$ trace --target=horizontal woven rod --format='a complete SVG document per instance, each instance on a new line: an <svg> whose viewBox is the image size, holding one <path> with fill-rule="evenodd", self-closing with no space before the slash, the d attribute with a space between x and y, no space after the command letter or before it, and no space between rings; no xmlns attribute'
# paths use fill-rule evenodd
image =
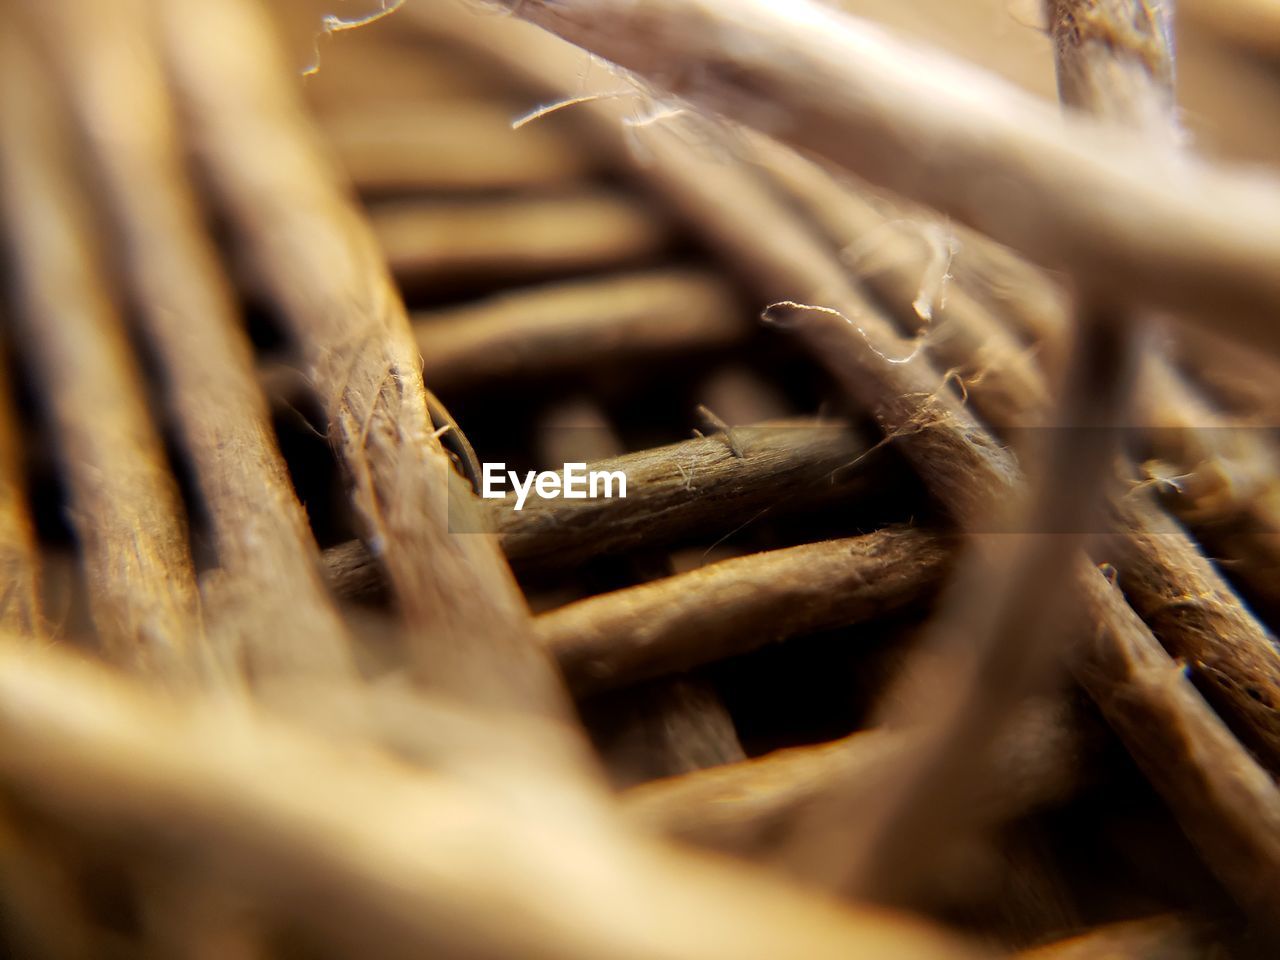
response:
<svg viewBox="0 0 1280 960"><path fill-rule="evenodd" d="M517 377L556 375L612 362L629 365L651 357L729 346L743 341L755 331L755 324L731 286L714 274L681 269L666 269L568 281L489 297L477 303L414 314L414 330L424 356L424 375L436 391Z"/></svg>
<svg viewBox="0 0 1280 960"><path fill-rule="evenodd" d="M877 618L925 600L941 585L958 544L928 531L911 528L889 528L862 536L803 545L730 559L675 576L580 601L538 617L535 622L539 638L552 651L576 694L589 694L666 673L679 673L804 633Z"/></svg>
<svg viewBox="0 0 1280 960"><path fill-rule="evenodd" d="M624 812L633 822L676 838L723 852L771 861L778 837L784 835L806 808L829 799L847 797L850 788L874 791L883 782L914 735L908 731L881 728L861 731L834 742L784 749L750 760L641 785L623 793ZM1088 776L1087 742L1077 718L1063 705L1035 703L1022 708L986 762L990 763L989 789L974 801L990 808L993 821L1070 798Z"/></svg>
<svg viewBox="0 0 1280 960"><path fill-rule="evenodd" d="M560 194L442 200L424 199L389 201L373 205L369 211L376 237L398 282L411 286L464 280L528 280L550 275L623 265L646 259L659 251L669 239L668 225L637 200L593 189Z"/></svg>
<svg viewBox="0 0 1280 960"><path fill-rule="evenodd" d="M396 191L459 191L554 187L590 173L594 159L552 125L535 125L529 130L512 130L512 117L519 110L502 103L464 100L423 103L390 101L321 112L318 118L340 161L358 190L369 193Z"/></svg>
<svg viewBox="0 0 1280 960"><path fill-rule="evenodd" d="M736 456L725 436L700 438L593 463L589 470L623 471L627 476L627 498L572 500L530 499L518 513L509 501L490 501L503 548L512 564L527 569L570 566L600 555L668 544L672 541L702 535L726 536L757 518L850 499L884 481L884 468L874 456L860 462L869 447L850 427L795 421L734 428L734 438L743 456ZM341 597L364 597L379 589L383 577L362 545L352 542L324 551L332 589Z"/></svg>
<svg viewBox="0 0 1280 960"><path fill-rule="evenodd" d="M756 326L728 283L713 273L680 269L661 269L636 273L624 273L546 284L494 295L476 302L413 314L413 328L423 359L423 379L439 392L473 389L512 378L543 378L592 369L601 363L629 367L634 363L731 345L748 338ZM277 401L298 402L306 389L305 378L291 366L271 363L259 369L265 387Z"/></svg>
<svg viewBox="0 0 1280 960"><path fill-rule="evenodd" d="M975 950L918 920L812 898L757 871L686 853L627 831L605 810L569 803L533 775L526 781L540 805L456 776L417 773L404 762L338 737L319 735L195 698L181 704L165 702L116 676L51 650L17 651L0 643L0 784L16 810L39 810L42 838L70 835L124 852L132 864L180 864L183 880L227 884L253 902L256 915L315 935L328 956L489 960L639 958L768 960L791 955L820 960L860 956L923 960L960 960ZM472 770L482 774L484 758L471 756Z"/></svg>
<svg viewBox="0 0 1280 960"><path fill-rule="evenodd" d="M1068 270L1078 287L1121 304L1158 306L1280 354L1280 273L1280 184L1255 173L1220 170L1084 118L1061 119L1053 108L970 66L899 40L872 25L809 0L791 0L785 5L755 0L505 0L514 13L640 75L658 88L763 130L981 230L1048 266Z"/></svg>

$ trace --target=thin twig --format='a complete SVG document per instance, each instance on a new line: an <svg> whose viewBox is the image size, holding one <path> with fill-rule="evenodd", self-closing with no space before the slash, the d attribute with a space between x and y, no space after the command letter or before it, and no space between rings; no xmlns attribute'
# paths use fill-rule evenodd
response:
<svg viewBox="0 0 1280 960"><path fill-rule="evenodd" d="M889 528L859 537L808 544L731 559L665 579L587 599L540 616L536 622L541 641L554 652L572 687L579 693L592 693L666 673L677 673L749 651L786 638L829 627L878 618L924 599L941 584L954 550L935 534L911 528Z"/></svg>
<svg viewBox="0 0 1280 960"><path fill-rule="evenodd" d="M728 533L765 509L796 510L853 498L883 482L886 469L869 456L868 445L845 425L795 421L734 428L745 455L737 459L719 438L700 438L592 463L589 470L626 473L628 494L625 499L529 500L522 511L516 512L509 500L492 502L503 549L512 563L527 570L570 566L598 556L669 544L694 537ZM324 551L331 585L337 595L356 598L376 592L383 577L362 544L352 542Z"/></svg>
<svg viewBox="0 0 1280 960"><path fill-rule="evenodd" d="M622 795L625 813L633 822L683 840L723 852L770 862L804 875L804 867L781 840L803 820L805 809L833 795L844 801L852 790L877 791L892 772L897 754L912 747L912 733L881 728L858 732L832 743L786 749L737 764L636 787ZM987 790L974 801L987 808L993 821L1068 799L1088 777L1087 737L1082 733L1078 717L1063 707L1037 703L1024 707L987 760L993 772L985 779Z"/></svg>
<svg viewBox="0 0 1280 960"><path fill-rule="evenodd" d="M369 214L379 243L398 282L413 286L485 279L530 280L583 270L622 266L644 260L662 247L668 239L667 226L639 203L627 197L595 189L545 196L536 195L454 200L419 199L388 201L372 206Z"/></svg>
<svg viewBox="0 0 1280 960"><path fill-rule="evenodd" d="M608 737L603 739L597 731L594 742L601 749L613 782L620 786L648 779L670 776L741 760L746 757L727 707L714 686L705 678L690 675L665 678L637 688L601 707L608 718ZM537 445L542 463L553 469L562 464L618 456L625 448L602 409L588 399L557 405L543 419L538 428ZM622 576L643 579L655 569L668 575L672 570L669 556L657 553L629 557L622 565Z"/></svg>

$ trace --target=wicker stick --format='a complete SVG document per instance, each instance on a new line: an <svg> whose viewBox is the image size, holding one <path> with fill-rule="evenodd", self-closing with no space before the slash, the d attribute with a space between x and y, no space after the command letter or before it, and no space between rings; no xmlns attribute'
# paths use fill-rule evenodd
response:
<svg viewBox="0 0 1280 960"><path fill-rule="evenodd" d="M662 270L568 281L494 296L474 304L414 314L415 333L427 364L423 375L439 390L496 381L511 377L550 376L612 362L636 363L653 356L676 355L739 343L749 336L754 326L726 282L710 274L681 269Z"/></svg>
<svg viewBox="0 0 1280 960"><path fill-rule="evenodd" d="M425 379L438 392L473 390L511 378L542 378L589 370L600 364L621 365L737 344L753 331L747 314L723 280L707 272L682 269L660 269L570 280L493 295L478 302L413 314L414 333L423 357ZM294 402L306 382L292 367L276 364L259 371L265 387L276 402Z"/></svg>
<svg viewBox="0 0 1280 960"><path fill-rule="evenodd" d="M58 128L59 111L50 94L51 76L33 59L29 36L12 22L3 33L0 121L0 186L21 295L20 344L39 381L71 497L73 525L79 540L97 634L111 656L136 667L166 674L186 673L198 654L197 592L181 504L156 429L150 420L120 319L113 306L93 239L97 236L71 162L67 131Z"/></svg>
<svg viewBox="0 0 1280 960"><path fill-rule="evenodd" d="M591 157L553 128L536 126L527 132L511 130L513 109L501 103L462 100L453 102L436 100L427 108L415 102L364 103L357 107L323 110L318 118L342 165L361 193L428 191L460 191L554 187L589 173Z"/></svg>
<svg viewBox="0 0 1280 960"><path fill-rule="evenodd" d="M162 68L152 46L137 39L147 26L146 0L80 10L77 5L53 1L39 8L46 38L73 93L73 107L95 159L120 232L144 330L163 367L169 401L215 535L223 620L233 617L237 630L236 645L245 651L251 672L349 669L348 638L320 574L319 553L275 442L265 400L254 379L251 350L194 197L189 192ZM211 626L218 626L220 610L208 603Z"/></svg>
<svg viewBox="0 0 1280 960"><path fill-rule="evenodd" d="M1280 771L1280 655L1273 640L1221 578L1220 574L1178 527L1143 495L1135 493L1116 502L1120 525L1129 535L1112 539L1109 556L1118 573L1118 582L1133 606L1173 655L1186 662L1187 670L1205 696L1269 770Z"/></svg>
<svg viewBox="0 0 1280 960"><path fill-rule="evenodd" d="M1212 555L1223 558L1233 579L1241 585L1257 608L1273 624L1280 622L1280 468L1280 448L1274 433L1221 414L1169 362L1152 358L1144 372L1140 408L1141 421L1152 427L1149 451L1156 462L1147 469L1170 480L1155 486L1162 502L1189 528Z"/></svg>
<svg viewBox="0 0 1280 960"><path fill-rule="evenodd" d="M1070 938L1042 945L1019 954L1020 960L1146 960L1157 957L1163 960L1198 960L1211 955L1207 936L1193 922L1176 916L1161 916L1106 925Z"/></svg>
<svg viewBox="0 0 1280 960"><path fill-rule="evenodd" d="M727 853L772 861L780 853L785 867L790 853L778 842L810 806L832 797L844 802L853 790L877 790L891 772L901 750L912 748L913 733L874 728L830 743L786 749L744 762L633 788L622 795L627 818L649 829ZM1022 708L990 756L986 792L974 799L993 821L1066 800L1087 777L1086 740L1070 711L1038 702Z"/></svg>
<svg viewBox="0 0 1280 960"><path fill-rule="evenodd" d="M1219 832L1249 848L1254 865L1280 864L1265 835L1253 836L1243 825L1265 821L1278 796L1264 774L1187 684L1167 690L1176 669L1135 615L1112 596L1100 597L1095 590L1102 576L1082 563L1076 577L1083 585L1095 643L1080 670L1091 669L1112 685L1109 690L1094 682L1091 693L1131 697L1126 710L1110 708L1107 715L1134 754L1161 752L1173 757L1184 736L1197 743L1214 742L1215 750L1196 753L1197 761L1189 770L1168 762L1151 776L1190 834L1199 836L1201 854L1246 904L1258 895L1257 888L1243 883L1235 861L1209 838ZM785 206L765 204L754 187L726 164L703 163L686 148L657 152L664 140L650 127L648 164L636 167L683 210L702 233L774 297L780 285L786 296L832 297L831 288L812 284L815 262L821 263L830 255L795 229ZM573 59L555 43L538 44L536 37L507 22L486 22L442 10L408 10L425 28L485 51L508 69L551 91L583 92ZM937 496L963 516L974 509L980 517L994 490L1006 491L1017 485L1015 477L1001 482L1005 469L970 469L969 462L944 456L924 457L922 448L904 446ZM1150 683L1124 666L1132 648L1164 666L1165 688ZM603 137L618 120L618 111L606 103L582 107L598 116ZM1249 777L1258 789L1243 795L1225 786L1239 775ZM885 390L889 365L882 359L873 384ZM769 222L772 229L762 235L751 224ZM936 421L935 433L958 429ZM1222 784L1222 791L1206 793L1205 784ZM854 348L867 353L865 341L853 339ZM834 266L826 275L843 278ZM1258 913L1265 921L1268 910L1258 906ZM888 396L915 393L898 389ZM881 401L872 397L871 410Z"/></svg>
<svg viewBox="0 0 1280 960"><path fill-rule="evenodd" d="M449 532L451 467L428 416L417 351L403 307L367 224L324 161L287 79L288 75L261 8L251 0L166 0L155 5L165 27L169 65L193 119L193 134L215 184L305 357L308 374L325 406L332 439L351 478L355 506L375 555L384 564L407 623L412 667L421 681L438 684L501 709L529 709L569 717L568 702L558 678L535 643L523 599L493 539L487 535L455 536ZM453 508L466 514L471 508L465 497L453 496ZM260 150L271 149L272 163L262 164Z"/></svg>
<svg viewBox="0 0 1280 960"><path fill-rule="evenodd" d="M1280 794L1268 773L1255 763L1161 647L1117 590L1100 573L1086 580L1090 605L1107 613L1086 637L1074 675L1097 703L1151 783L1164 798L1205 861L1264 932L1273 940L1277 937L1277 892L1280 888Z"/></svg>
<svg viewBox="0 0 1280 960"><path fill-rule="evenodd" d="M616 194L590 189L570 193L456 200L416 199L384 202L370 208L374 231L398 282L414 286L465 279L527 279L589 269L625 265L651 256L667 241L667 227L638 202Z"/></svg>
<svg viewBox="0 0 1280 960"><path fill-rule="evenodd" d="M4 341L0 339L0 585L0 630L16 638L37 642L45 638L45 626L39 598L39 565L21 465L18 430L11 406L11 393L7 373L8 359Z"/></svg>
<svg viewBox="0 0 1280 960"><path fill-rule="evenodd" d="M514 12L702 106L771 131L794 145L827 157L861 176L945 212L1049 266L1068 269L1080 289L1122 304L1147 304L1180 313L1275 353L1280 351L1280 334L1272 320L1280 303L1280 189L1269 180L1221 171L1079 118L1063 123L1044 105L975 69L897 40L866 23L833 11L812 0L795 0L784 7L761 0L503 0Z"/></svg>
<svg viewBox="0 0 1280 960"><path fill-rule="evenodd" d="M662 580L580 601L536 618L539 636L555 655L575 692L587 694L667 673L678 673L752 650L783 639L824 628L876 619L927 598L941 584L955 548L933 533L911 528L889 528L859 537L808 544L731 559Z"/></svg>
<svg viewBox="0 0 1280 960"><path fill-rule="evenodd" d="M251 899L263 917L295 922L334 956L473 958L635 958L770 960L789 955L810 957L890 956L913 960L971 957L973 951L923 924L883 913L834 906L799 893L746 868L726 866L631 836L601 812L564 804L553 791L536 811L450 778L416 774L405 764L344 743L237 715L238 736L226 736L226 707L163 704L115 677L48 652L18 652L0 645L0 776L7 795L42 813L44 823L117 849L124 837L131 860L178 857L194 874L227 883Z"/></svg>
<svg viewBox="0 0 1280 960"><path fill-rule="evenodd" d="M589 470L622 471L629 477L626 499L529 500L521 512L513 511L509 502L492 501L503 548L512 564L528 569L571 566L597 556L662 545L701 534L725 536L758 518L851 498L883 481L883 470L868 453L868 445L846 426L799 420L738 428L734 432L744 456L738 457L722 437L700 438L592 463ZM324 551L332 588L338 595L356 599L376 591L382 576L361 544L352 542Z"/></svg>

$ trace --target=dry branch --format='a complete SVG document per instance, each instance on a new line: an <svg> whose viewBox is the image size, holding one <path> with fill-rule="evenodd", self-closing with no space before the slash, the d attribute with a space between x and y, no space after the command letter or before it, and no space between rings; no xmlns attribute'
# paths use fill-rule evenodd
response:
<svg viewBox="0 0 1280 960"><path fill-rule="evenodd" d="M511 379L531 380L584 372L604 364L621 366L737 344L749 336L753 324L727 284L709 273L680 269L665 269L565 281L496 294L474 303L413 314L414 333L422 354L424 380L441 393L474 389ZM288 364L273 364L259 370L264 387L276 402L296 403L306 388L305 378Z"/></svg>
<svg viewBox="0 0 1280 960"><path fill-rule="evenodd" d="M0 188L11 251L17 266L19 347L36 374L70 494L72 524L78 538L98 636L110 655L128 664L163 674L187 673L200 654L197 594L183 511L156 428L149 417L138 373L105 275L98 234L70 152L69 132L60 126L61 110L51 93L52 77L34 58L29 36L12 22L4 29L0 57Z"/></svg>
<svg viewBox="0 0 1280 960"><path fill-rule="evenodd" d="M405 284L456 283L460 279L529 279L581 270L618 266L642 260L659 250L667 239L667 226L636 201L617 194L593 189L557 195L538 195L456 200L392 200L371 207L370 215L377 239L398 282Z"/></svg>
<svg viewBox="0 0 1280 960"><path fill-rule="evenodd" d="M1107 557L1117 570L1118 582L1132 605L1173 656L1183 660L1204 695L1270 771L1280 771L1280 652L1272 638L1225 583L1218 572L1175 523L1153 506L1139 491L1116 502L1118 528L1126 534L1111 540Z"/></svg>
<svg viewBox="0 0 1280 960"><path fill-rule="evenodd" d="M981 230L1048 266L1069 270L1078 288L1122 305L1150 305L1178 313L1276 353L1280 351L1275 315L1280 308L1280 186L1259 176L1214 169L1136 137L1080 118L1061 120L1047 106L980 71L900 41L871 25L808 0L794 0L783 7L761 0L503 0L514 12L651 81L656 88L761 129Z"/></svg>
<svg viewBox="0 0 1280 960"><path fill-rule="evenodd" d="M954 551L943 537L913 528L890 528L860 537L809 544L731 559L673 577L587 599L536 618L540 640L554 653L572 688L582 695L667 673L679 673L790 637L824 628L875 619L927 598L941 583Z"/></svg>
<svg viewBox="0 0 1280 960"><path fill-rule="evenodd" d="M746 339L753 327L729 286L711 274L675 269L583 279L496 295L477 303L414 315L415 334L424 356L424 376L440 390L516 377L550 376L611 362L631 364L653 357L728 346Z"/></svg>
<svg viewBox="0 0 1280 960"><path fill-rule="evenodd" d="M903 749L911 749L911 732L879 729L859 732L836 742L786 749L740 763L635 787L623 795L625 813L633 822L683 840L727 853L767 860L779 853L778 841L803 818L804 810L833 797L843 803L852 791L879 789ZM974 801L987 808L992 821L1067 799L1087 776L1086 737L1082 735L1078 717L1063 707L1033 704L1022 710L991 756L986 792Z"/></svg>
<svg viewBox="0 0 1280 960"><path fill-rule="evenodd" d="M1095 700L1153 786L1158 790L1203 858L1261 929L1274 941L1280 933L1275 927L1280 913L1280 794L1270 776L1252 760L1117 591L1100 573L1085 580L1091 607L1104 611L1080 647L1075 676Z"/></svg>
<svg viewBox="0 0 1280 960"><path fill-rule="evenodd" d="M700 535L727 536L756 518L853 498L883 479L882 467L868 454L868 446L847 426L799 420L734 429L745 456L737 457L722 437L699 438L590 464L590 470L623 471L629 479L626 499L530 500L516 513L508 501L492 501L503 550L514 565L528 569L573 565L596 556L661 545ZM332 587L338 595L356 599L377 590L381 577L361 544L349 543L324 552Z"/></svg>
<svg viewBox="0 0 1280 960"><path fill-rule="evenodd" d="M633 690L604 706L609 732L604 739L596 726L595 743L602 752L613 782L620 785L692 771L746 759L731 716L713 683L699 676L668 677ZM541 463L551 466L573 462L586 462L620 455L625 448L602 409L587 399L555 405L543 418L537 431L537 446ZM670 557L655 553L648 556L632 556L623 566L623 576L643 580L652 568L670 574Z"/></svg>
<svg viewBox="0 0 1280 960"><path fill-rule="evenodd" d="M423 104L393 101L322 112L318 119L348 175L361 192L458 191L553 187L587 174L592 159L551 126L515 131L510 128L515 110L501 104L469 101L434 102L425 110Z"/></svg>

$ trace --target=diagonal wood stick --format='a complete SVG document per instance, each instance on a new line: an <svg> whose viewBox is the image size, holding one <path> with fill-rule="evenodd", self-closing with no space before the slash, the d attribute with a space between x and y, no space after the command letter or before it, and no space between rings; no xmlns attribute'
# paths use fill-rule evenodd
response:
<svg viewBox="0 0 1280 960"><path fill-rule="evenodd" d="M165 0L153 4L164 28L167 61L191 121L191 133L215 187L304 356L307 371L328 415L331 437L350 478L354 503L373 553L386 568L394 596L407 621L412 668L422 682L438 684L499 709L572 715L561 683L534 640L525 603L496 543L487 535L456 536L450 533L449 509L465 514L472 510L467 493L448 490L455 477L428 415L417 352L404 307L367 223L327 162L307 121L261 6L253 0Z"/></svg>
<svg viewBox="0 0 1280 960"><path fill-rule="evenodd" d="M2 34L0 60L0 194L18 274L20 345L38 376L70 494L73 526L78 537L96 631L108 654L122 663L186 681L194 676L202 657L196 583L187 538L186 520L156 427L150 419L121 319L113 304L84 191L78 186L68 131L60 128L61 111L51 92L51 78L34 57L29 35L11 20Z"/></svg>
<svg viewBox="0 0 1280 960"><path fill-rule="evenodd" d="M208 602L212 630L219 629L218 614L235 624L237 650L244 650L250 672L349 669L349 640L320 576L319 553L274 438L266 402L254 379L251 350L229 288L186 178L165 79L148 28L146 0L129 0L86 8L60 0L51 0L35 13L71 93L73 107L98 168L119 233L143 328L164 368L168 398L214 532L219 563L218 592L224 603Z"/></svg>
<svg viewBox="0 0 1280 960"><path fill-rule="evenodd" d="M765 131L979 229L1048 266L1068 270L1080 290L1122 305L1156 306L1280 354L1280 274L1280 184L1259 176L1219 170L1083 118L1060 120L1049 107L979 71L928 50L905 44L869 24L807 0L609 0L500 0L513 12L631 71L665 91Z"/></svg>

